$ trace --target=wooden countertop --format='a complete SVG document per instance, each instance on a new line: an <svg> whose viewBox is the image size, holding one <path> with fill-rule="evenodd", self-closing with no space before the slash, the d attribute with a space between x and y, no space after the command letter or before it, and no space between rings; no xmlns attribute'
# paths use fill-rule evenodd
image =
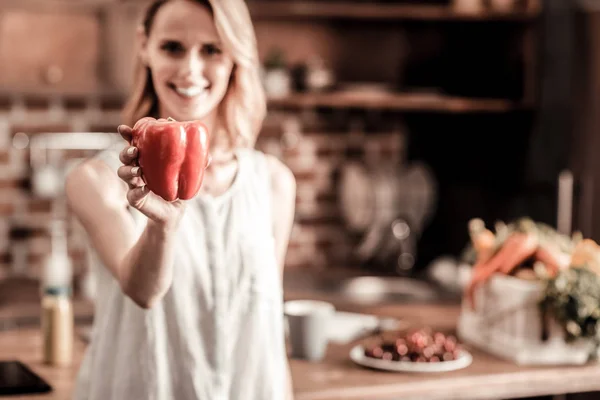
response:
<svg viewBox="0 0 600 400"><path fill-rule="evenodd" d="M389 373L361 368L350 361L347 355L353 344L339 345L330 344L326 358L320 364L297 360L290 361L296 396L296 400L381 399L394 400L411 399L494 399L581 392L600 390L600 364L568 367L520 367L472 349L474 363L464 370L435 374L417 374ZM86 345L79 339L76 344L75 362L71 368L57 368L44 365L40 362L41 350L41 337L37 329L29 328L19 330L0 332L0 353L3 360L16 359L22 361L51 384L55 390L50 394L10 398L20 400L65 400L70 398L79 365ZM430 325L442 330L453 330L458 316L458 307L435 305L391 305L375 307L357 307L346 304L337 306L341 310L363 312L400 318L414 326Z"/></svg>
<svg viewBox="0 0 600 400"><path fill-rule="evenodd" d="M66 400L71 399L72 394L79 367L83 357L86 345L82 340L76 340L74 350L74 358L72 366L68 367L56 367L43 364L41 360L42 352L42 337L39 329L29 328L0 332L0 359L5 360L17 360L23 363L49 383L53 387L53 391L47 394L43 394L16 396L10 396L10 400Z"/></svg>
<svg viewBox="0 0 600 400"><path fill-rule="evenodd" d="M600 363L582 366L532 367L521 367L467 346L473 357L473 364L462 370L442 373L428 374L391 373L367 369L356 365L349 359L348 352L358 341L347 345L329 345L326 357L320 364L292 359L291 366L297 400L350 400L354 399L387 400L417 399L421 400L484 399L504 399L595 391L600 390ZM380 307L340 307L344 310L364 312L403 319L414 327L428 325L444 331L454 331L459 313L459 306L421 305L392 305Z"/></svg>

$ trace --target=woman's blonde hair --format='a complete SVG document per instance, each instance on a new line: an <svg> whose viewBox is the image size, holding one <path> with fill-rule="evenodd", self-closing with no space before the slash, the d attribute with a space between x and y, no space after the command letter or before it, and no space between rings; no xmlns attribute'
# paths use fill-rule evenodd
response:
<svg viewBox="0 0 600 400"><path fill-rule="evenodd" d="M228 89L219 107L216 132L225 131L227 138L218 137L218 141L226 138L231 146L253 146L260 131L266 112L266 100L260 77L260 67L255 34L250 15L244 0L189 0L207 6L211 9L217 30L225 50L233 57L234 65ZM133 90L125 106L123 114L124 122L131 126L139 119L146 116L158 117L158 100L152 81L150 70L138 56L135 63ZM171 0L158 0L151 3L147 9L142 22L144 33L149 36L156 14L161 6Z"/></svg>

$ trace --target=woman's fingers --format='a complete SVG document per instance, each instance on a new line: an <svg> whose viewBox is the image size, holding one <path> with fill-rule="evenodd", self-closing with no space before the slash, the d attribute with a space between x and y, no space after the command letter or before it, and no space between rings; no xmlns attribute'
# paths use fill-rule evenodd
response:
<svg viewBox="0 0 600 400"><path fill-rule="evenodd" d="M132 128L126 125L119 125L117 129L117 130L119 133L123 138L124 139L130 143L132 138Z"/></svg>
<svg viewBox="0 0 600 400"><path fill-rule="evenodd" d="M136 209L140 209L144 208L145 203L148 198L149 191L145 185L133 188L128 191L127 195L127 199L130 205Z"/></svg>
<svg viewBox="0 0 600 400"><path fill-rule="evenodd" d="M119 159L123 164L128 165L133 164L134 162L137 158L138 154L138 150L136 147L130 146L125 148L121 151L119 155Z"/></svg>
<svg viewBox="0 0 600 400"><path fill-rule="evenodd" d="M181 208L183 204L178 204L175 206L166 202L158 196L153 193L145 186L141 186L129 190L127 194L127 199L130 205L141 212L147 217L152 220L158 222L168 225L172 225L179 219L181 214L176 208Z"/></svg>
<svg viewBox="0 0 600 400"><path fill-rule="evenodd" d="M125 165L118 168L117 174L122 180L128 184L130 188L137 187L143 185L143 182L141 178L141 171L139 166L133 166Z"/></svg>

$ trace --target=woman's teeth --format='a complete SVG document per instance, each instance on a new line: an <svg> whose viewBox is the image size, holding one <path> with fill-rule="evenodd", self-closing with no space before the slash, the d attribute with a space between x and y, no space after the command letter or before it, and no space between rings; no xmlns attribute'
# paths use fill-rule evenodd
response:
<svg viewBox="0 0 600 400"><path fill-rule="evenodd" d="M181 95L185 96L186 97L194 97L199 95L203 93L206 89L205 87L195 86L187 88L185 88L175 87L175 91Z"/></svg>

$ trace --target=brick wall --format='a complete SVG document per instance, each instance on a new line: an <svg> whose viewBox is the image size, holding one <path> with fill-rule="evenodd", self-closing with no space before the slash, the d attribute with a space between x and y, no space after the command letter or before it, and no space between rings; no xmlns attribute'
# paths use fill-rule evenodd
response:
<svg viewBox="0 0 600 400"><path fill-rule="evenodd" d="M257 145L262 150L280 157L293 171L297 179L297 212L287 259L288 266L317 268L348 263L352 239L344 230L337 201L335 179L336 173L344 161L364 157L392 158L397 156L402 145L401 136L395 133L378 133L368 134L358 131L349 134L347 125L334 126L323 122L331 119L296 113L284 113L271 111ZM39 277L42 258L50 249L49 223L53 214L53 202L35 197L31 190L29 150L14 148L13 138L24 133L31 136L41 132L113 132L120 121L121 99L109 98L96 98L58 97L53 99L42 97L4 96L0 102L0 276L14 271L33 277ZM85 237L78 223L69 217L69 246L75 265L76 275L85 271ZM51 155L62 159L88 156L92 153L70 151ZM301 121L300 125L289 123Z"/></svg>
<svg viewBox="0 0 600 400"><path fill-rule="evenodd" d="M27 275L34 278L39 277L42 258L50 251L49 224L57 210L57 204L48 199L36 197L31 190L31 172L29 147L21 149L13 145L13 137L22 137L24 133L31 137L40 132L75 132L114 131L120 117L120 102L113 98L94 98L31 96L3 95L0 100L0 277L12 272ZM80 228L73 219L69 218L70 245L77 274L85 270L84 243ZM53 151L45 156L62 160L85 157L93 154L92 152L72 151Z"/></svg>

